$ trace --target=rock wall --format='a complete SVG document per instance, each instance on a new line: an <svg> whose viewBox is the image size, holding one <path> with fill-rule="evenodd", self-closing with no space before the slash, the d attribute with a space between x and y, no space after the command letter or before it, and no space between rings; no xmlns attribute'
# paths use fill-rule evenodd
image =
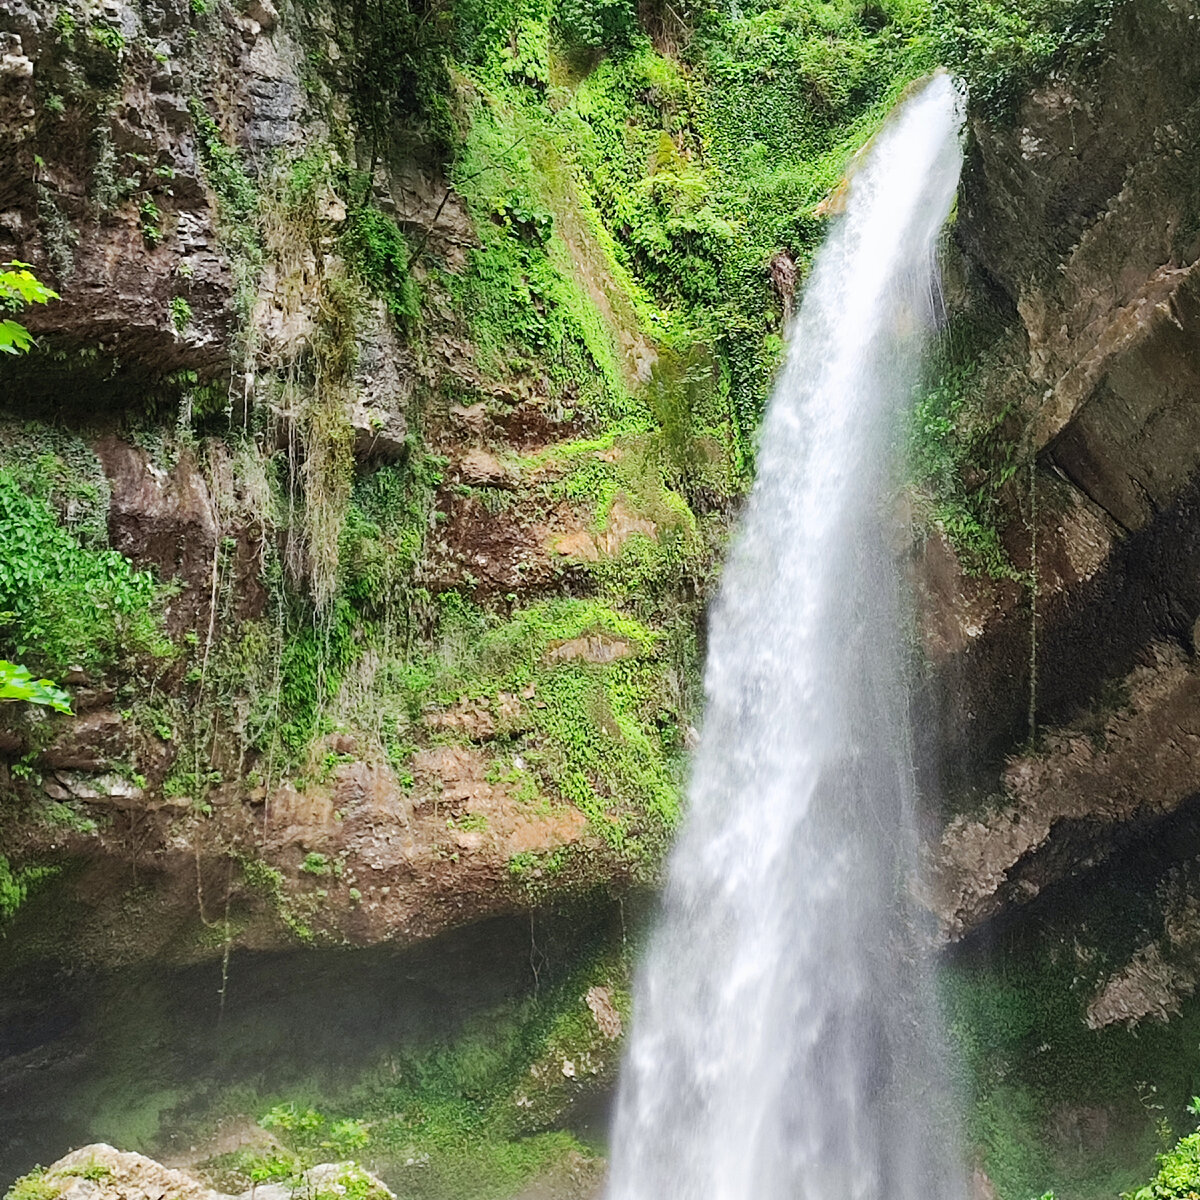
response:
<svg viewBox="0 0 1200 1200"><path fill-rule="evenodd" d="M312 4L13 3L0 14L4 42L0 258L28 261L62 298L22 317L42 344L26 361L6 363L2 464L27 485L52 475L48 500L70 530L80 505L106 544L164 583L149 618L169 644L139 653L119 631L106 657L49 662L9 627L9 651L71 687L74 718L6 712L2 851L15 861L76 861L68 886L93 909L91 954L211 954L204 932L213 905L238 912L234 937L257 947L301 939L416 940L488 914L536 905L553 886L615 885L652 869L674 809L676 722L685 726L699 572L725 520L718 505L700 531L686 499L664 486L652 425L602 438L638 406L655 354L602 252L563 196L560 223L595 295L569 316L555 355L575 355L574 378L549 354L481 356L472 306L455 306L458 289L482 286L476 218L419 145L370 157L345 58L363 32L351 14ZM631 553L671 602L630 625L611 605ZM580 287L568 262L504 228L505 252L535 263L551 290ZM131 870L158 891L135 938L117 937ZM501 647L483 664L468 643L500 625ZM606 481L598 494L571 492L581 465ZM589 402L581 371L602 377Z"/></svg>
<svg viewBox="0 0 1200 1200"><path fill-rule="evenodd" d="M1200 244L1195 167L1200 128L1193 77L1200 63L1197 12L1192 4L1139 2L1118 7L1101 44L1082 64L1064 67L1026 96L1010 122L973 118L955 235L978 295L1008 316L1008 357L975 385L1012 408L1006 428L1026 462L1003 493L1002 539L1017 572L1000 582L968 576L942 538L926 542L915 572L923 598L922 638L932 671L926 697L940 751L940 786L950 806L976 810L949 823L938 850L937 910L952 937L1056 880L1085 871L1128 837L1150 832L1163 814L1194 802L1200 782L1192 745L1198 713L1191 695L1195 622L1200 613L1195 526L1200 341L1193 294ZM1001 385L1007 371L1019 375L1020 386ZM1039 737L1028 746L1031 718Z"/></svg>

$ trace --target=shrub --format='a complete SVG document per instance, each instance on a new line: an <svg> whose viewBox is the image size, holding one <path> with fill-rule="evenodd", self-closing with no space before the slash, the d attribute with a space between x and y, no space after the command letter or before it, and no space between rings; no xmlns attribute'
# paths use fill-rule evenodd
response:
<svg viewBox="0 0 1200 1200"><path fill-rule="evenodd" d="M61 526L45 497L25 491L10 470L0 468L0 641L37 666L58 674L73 667L104 668L138 655L160 657L170 652L156 610L161 590L151 573L138 570L118 551L86 549L73 534Z"/></svg>
<svg viewBox="0 0 1200 1200"><path fill-rule="evenodd" d="M1158 1172L1149 1183L1132 1193L1125 1196L1122 1200L1190 1200L1200 1193L1200 1131L1189 1135L1180 1140L1172 1150L1158 1157Z"/></svg>
<svg viewBox="0 0 1200 1200"><path fill-rule="evenodd" d="M402 327L407 327L420 313L420 294L409 269L410 251L407 242L394 221L373 207L363 206L354 211L348 219L341 241L341 248L347 262L369 289L384 300L391 314Z"/></svg>
<svg viewBox="0 0 1200 1200"><path fill-rule="evenodd" d="M1023 93L1071 55L1085 55L1101 40L1122 0L936 0L933 10L935 36L941 61L968 83L974 107L994 119L1004 119L1013 112Z"/></svg>

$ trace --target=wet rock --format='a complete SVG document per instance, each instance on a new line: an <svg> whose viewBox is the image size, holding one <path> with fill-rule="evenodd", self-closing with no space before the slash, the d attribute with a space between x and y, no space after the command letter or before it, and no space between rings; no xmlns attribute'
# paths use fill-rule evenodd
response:
<svg viewBox="0 0 1200 1200"><path fill-rule="evenodd" d="M129 750L129 742L125 724L118 712L107 709L99 709L83 713L69 720L62 731L39 755L39 762L52 770L100 771Z"/></svg>
<svg viewBox="0 0 1200 1200"><path fill-rule="evenodd" d="M932 668L927 684L929 759L937 759L942 791L974 786L1024 734L1033 681L1039 723L1064 723L1110 676L1124 674L1152 641L1184 637L1200 611L1194 587L1191 538L1200 455L1200 241L1194 206L1200 138L1200 30L1192 6L1138 0L1122 6L1084 69L1061 69L1025 96L1012 121L972 116L955 238L987 304L1010 322L1004 367L986 380L994 401L1015 413L1005 437L1037 449L1036 529L1030 527L1029 480L1015 480L1001 500L1009 525L1000 532L1017 579L973 578L936 534L918 550L912 576L921 601L924 648ZM1019 576L1032 570L1036 532L1038 679L1031 681L1032 630L1029 589ZM1136 90L1136 107L1122 100Z"/></svg>
<svg viewBox="0 0 1200 1200"><path fill-rule="evenodd" d="M389 177L385 193L379 197L380 204L419 240L424 240L424 255L441 259L453 271L463 271L467 261L466 252L479 244L472 221L463 201L442 178L430 175L414 162L402 166Z"/></svg>
<svg viewBox="0 0 1200 1200"><path fill-rule="evenodd" d="M1195 978L1191 973L1178 965L1165 960L1159 944L1153 943L1140 949L1130 962L1108 979L1101 991L1089 1001L1086 1011L1086 1021L1090 1029L1099 1029L1108 1025L1120 1023L1132 1026L1149 1016L1164 1022L1179 1012L1183 999L1195 990Z"/></svg>
<svg viewBox="0 0 1200 1200"><path fill-rule="evenodd" d="M954 817L930 852L926 901L940 919L944 936L954 941L1006 908L1027 902L1052 883L1105 860L1124 838L1170 813L1200 793L1200 671L1178 646L1160 645L1122 683L1123 700L1115 710L1045 734L1043 752L1011 760L1003 775L1003 793L984 813Z"/></svg>
<svg viewBox="0 0 1200 1200"><path fill-rule="evenodd" d="M658 527L654 522L633 512L623 498L619 498L612 506L603 531L598 534L583 528L573 528L557 534L549 540L553 551L561 556L594 563L602 558L617 556L629 539L636 535L657 539Z"/></svg>
<svg viewBox="0 0 1200 1200"><path fill-rule="evenodd" d="M140 565L152 565L163 579L179 579L186 588L172 603L170 612L172 627L196 628L209 603L217 527L213 501L205 480L189 455L185 454L169 469L153 462L145 450L110 435L97 442L95 448L110 485L109 532L112 545Z"/></svg>
<svg viewBox="0 0 1200 1200"><path fill-rule="evenodd" d="M56 772L52 780L44 780L44 787L48 795L58 799L72 798L115 807L137 807L145 798L145 790L138 784L115 773L89 774L84 772L63 769ZM55 783L68 794L64 796L58 791L53 789Z"/></svg>
<svg viewBox="0 0 1200 1200"><path fill-rule="evenodd" d="M446 712L426 714L422 719L423 724L430 729L459 731L476 741L486 740L496 733L496 721L489 709L489 701L478 702L463 700Z"/></svg>
<svg viewBox="0 0 1200 1200"><path fill-rule="evenodd" d="M613 1040L620 1038L622 1031L622 1021L613 1001L612 989L608 987L591 986L586 993L585 1000L595 1020L597 1027L606 1039Z"/></svg>
<svg viewBox="0 0 1200 1200"><path fill-rule="evenodd" d="M1200 978L1200 860L1194 859L1172 869L1158 890L1162 903L1162 931L1135 951L1127 962L1110 973L1086 1005L1086 1022L1091 1029L1098 1029L1117 1023L1132 1027L1146 1020L1165 1022L1179 1014L1186 999L1195 994Z"/></svg>
<svg viewBox="0 0 1200 1200"><path fill-rule="evenodd" d="M790 322L793 310L797 279L797 270L795 262L786 251L780 251L770 260L769 273L772 285L781 303L783 322L785 326Z"/></svg>

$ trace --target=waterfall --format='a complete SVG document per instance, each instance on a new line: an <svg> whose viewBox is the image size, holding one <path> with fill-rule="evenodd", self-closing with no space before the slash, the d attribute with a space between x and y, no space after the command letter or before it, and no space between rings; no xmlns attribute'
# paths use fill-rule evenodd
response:
<svg viewBox="0 0 1200 1200"><path fill-rule="evenodd" d="M703 735L694 760L688 817L672 856L660 920L635 985L635 1016L614 1121L609 1200L950 1200L963 1195L952 1123L945 1116L937 1010L905 919L904 887L913 859L913 785L899 594L881 512L888 495L890 449L934 316L937 240L952 203L960 168L961 103L948 76L936 75L896 110L852 174L846 208L817 257L793 332L790 354L763 424L758 475L712 617Z"/></svg>

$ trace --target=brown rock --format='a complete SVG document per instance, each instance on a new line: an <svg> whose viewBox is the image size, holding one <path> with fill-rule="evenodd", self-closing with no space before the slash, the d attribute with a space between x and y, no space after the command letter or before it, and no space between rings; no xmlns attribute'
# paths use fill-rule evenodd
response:
<svg viewBox="0 0 1200 1200"><path fill-rule="evenodd" d="M264 33L271 33L279 22L279 14L271 0L251 0L246 9L246 15L256 22Z"/></svg>
<svg viewBox="0 0 1200 1200"><path fill-rule="evenodd" d="M476 486L509 487L512 482L508 471L496 456L485 449L473 449L466 454L458 466L460 476L464 482Z"/></svg>
<svg viewBox="0 0 1200 1200"><path fill-rule="evenodd" d="M1044 752L1012 760L1004 773L1002 801L988 813L953 818L930 854L926 901L941 920L944 935L953 941L1008 906L1023 903L1075 868L1081 859L1093 865L1109 855L1117 832L1139 822L1150 822L1172 811L1200 791L1200 674L1178 646L1156 646L1148 663L1134 669L1124 682L1129 703L1085 727L1065 728L1046 733ZM1078 835L1073 849L1068 838L1073 829Z"/></svg>
<svg viewBox="0 0 1200 1200"><path fill-rule="evenodd" d="M187 586L172 604L170 615L172 628L196 628L208 606L217 530L213 503L206 482L189 454L182 454L174 467L167 471L154 464L144 450L112 435L98 440L95 448L110 484L109 535L114 547L141 565L153 565L164 579L178 578Z"/></svg>
<svg viewBox="0 0 1200 1200"><path fill-rule="evenodd" d="M112 760L128 753L131 745L121 716L110 708L86 712L69 719L59 734L39 755L39 762L53 770L100 771L110 765Z"/></svg>
<svg viewBox="0 0 1200 1200"><path fill-rule="evenodd" d="M597 664L609 663L625 657L633 652L633 646L623 639L604 633L596 633L573 639L559 644L549 649L545 655L545 661L552 663L575 660L579 660Z"/></svg>

